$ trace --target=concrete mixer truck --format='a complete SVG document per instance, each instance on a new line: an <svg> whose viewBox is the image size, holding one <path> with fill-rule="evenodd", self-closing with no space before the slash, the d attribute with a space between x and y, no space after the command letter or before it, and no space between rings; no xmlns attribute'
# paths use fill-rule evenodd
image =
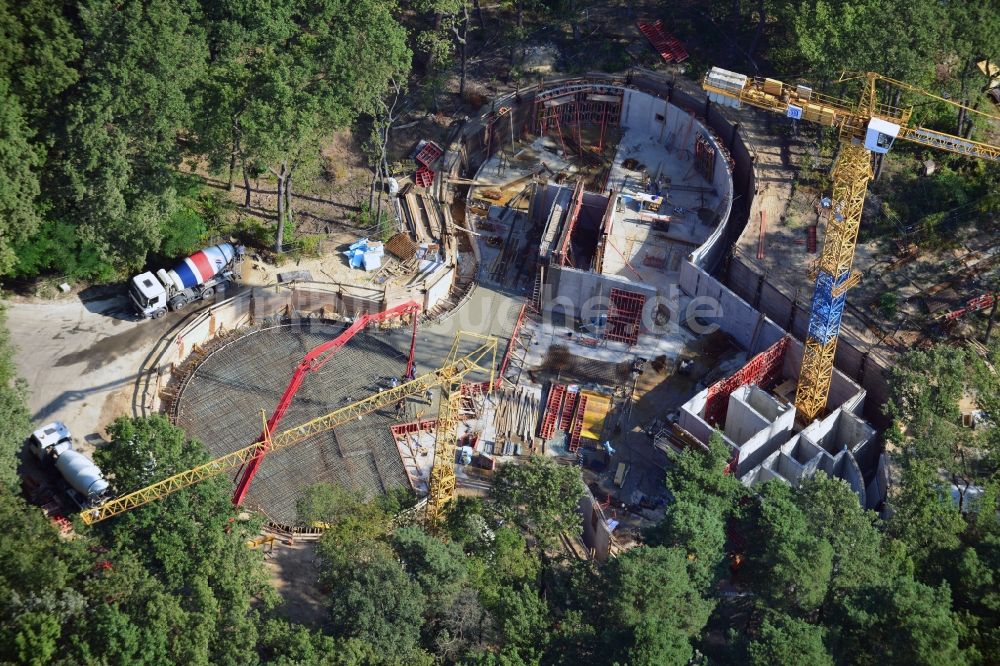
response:
<svg viewBox="0 0 1000 666"><path fill-rule="evenodd" d="M67 483L70 490L69 494L80 507L84 508L102 503L109 486L99 467L83 454L73 449L72 437L67 427L61 422L56 421L34 431L28 441L29 449L42 464L51 464Z"/></svg>
<svg viewBox="0 0 1000 666"><path fill-rule="evenodd" d="M227 284L236 280L234 269L235 262L239 259L237 251L232 244L224 243L198 251L169 271L160 269L155 272L144 272L132 278L129 290L129 296L138 314L145 318L162 318L168 310L180 310L194 300L206 300L212 297L218 289L223 289Z"/></svg>

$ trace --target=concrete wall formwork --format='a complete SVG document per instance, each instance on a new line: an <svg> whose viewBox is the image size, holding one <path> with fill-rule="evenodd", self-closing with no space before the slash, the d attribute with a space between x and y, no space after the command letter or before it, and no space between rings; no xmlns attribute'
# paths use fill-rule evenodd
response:
<svg viewBox="0 0 1000 666"><path fill-rule="evenodd" d="M756 309L800 339L806 336L809 314L809 304L805 299L811 295L811 288L803 275L803 288L793 294L786 293L779 287L766 281L765 277L736 255L729 266L726 284L741 298L752 304ZM842 334L839 340L835 362L837 368L860 383L872 397L872 406L884 404L888 399L888 386L885 374L886 361L871 352L870 345L864 345L847 335ZM881 414L874 411L867 416L875 422L883 422Z"/></svg>

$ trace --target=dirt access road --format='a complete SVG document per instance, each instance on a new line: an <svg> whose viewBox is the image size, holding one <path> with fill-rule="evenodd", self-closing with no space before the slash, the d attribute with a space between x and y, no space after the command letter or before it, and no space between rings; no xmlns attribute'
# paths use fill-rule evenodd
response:
<svg viewBox="0 0 1000 666"><path fill-rule="evenodd" d="M58 300L7 302L7 324L15 350L14 360L20 376L28 382L28 405L36 427L58 419L65 422L87 451L104 436L104 428L116 417L131 414L132 394L137 373L145 357L158 339L200 307L196 305L179 313L170 313L161 320L137 320L130 314L127 298L122 296L87 299L75 294Z"/></svg>

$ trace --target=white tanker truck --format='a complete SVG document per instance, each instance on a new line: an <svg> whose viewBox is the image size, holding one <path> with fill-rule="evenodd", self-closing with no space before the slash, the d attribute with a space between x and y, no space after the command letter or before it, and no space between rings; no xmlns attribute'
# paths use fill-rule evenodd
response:
<svg viewBox="0 0 1000 666"><path fill-rule="evenodd" d="M156 273L146 272L132 278L129 290L129 296L138 314L145 318L159 318L165 315L168 309L178 311L194 300L204 300L213 296L216 290L237 279L233 270L235 263L240 257L232 244L224 243L203 249L187 258L170 271L159 269Z"/></svg>
<svg viewBox="0 0 1000 666"><path fill-rule="evenodd" d="M28 441L30 451L44 464L52 464L74 493L69 494L83 508L99 504L103 501L109 486L98 466L82 453L74 450L71 434L65 424L57 421L49 424L33 432Z"/></svg>

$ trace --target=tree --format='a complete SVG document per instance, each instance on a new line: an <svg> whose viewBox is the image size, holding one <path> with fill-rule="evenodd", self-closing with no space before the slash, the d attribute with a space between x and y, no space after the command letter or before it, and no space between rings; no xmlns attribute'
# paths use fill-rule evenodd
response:
<svg viewBox="0 0 1000 666"><path fill-rule="evenodd" d="M222 109L204 106L199 122L201 144L213 155L216 167L229 155L230 164L243 163L249 200L249 182L246 173L269 173L276 179L278 216L275 246L282 252L285 226L291 216L292 180L299 169L317 161L319 140L334 130L349 126L361 113L373 113L392 80L408 73L410 54L405 43L405 32L392 16L393 4L371 0L312 0L300 9L294 7L265 13L269 20L258 25L258 16L237 3L226 6L227 30L219 33L226 47L219 49L223 56L213 64L210 89L212 97L223 101ZM270 39L262 44L258 38L265 35Z"/></svg>
<svg viewBox="0 0 1000 666"><path fill-rule="evenodd" d="M849 663L934 665L939 664L962 664L967 661L958 644L958 628L950 607L950 595L946 584L934 589L904 576L882 584L862 587L845 596L838 605L832 619L830 647L833 654L848 656Z"/></svg>
<svg viewBox="0 0 1000 666"><path fill-rule="evenodd" d="M913 558L918 570L932 568L928 573L938 573L948 568L952 553L959 547L959 535L965 530L965 523L952 501L950 494L937 477L936 471L925 463L913 463L903 471L898 493L892 498L893 514L889 522L889 533L906 544L909 556Z"/></svg>
<svg viewBox="0 0 1000 666"><path fill-rule="evenodd" d="M231 486L226 478L212 478L95 526L94 531L111 550L107 558L111 563L137 561L132 583L122 589L124 613L135 620L140 637L152 631L141 619L145 608L156 608L161 614L160 643L145 635L137 645L150 650L159 643L168 654L202 655L210 662L246 661L254 652L258 617L253 604L266 611L275 604L275 594L267 584L259 553L246 548L246 540L259 532L260 520L240 521L231 502ZM207 452L199 443L187 439L183 432L158 415L143 419L118 419L108 428L112 441L95 454L95 459L115 482L127 488L151 482L208 460ZM178 622L183 624L184 643L163 642L172 631L179 631ZM178 610L170 610L175 594L186 601ZM108 628L121 625L124 619L108 616ZM145 584L141 581L151 575L155 581Z"/></svg>
<svg viewBox="0 0 1000 666"><path fill-rule="evenodd" d="M813 666L833 666L834 661L824 644L825 631L822 627L809 624L802 620L779 613L765 619L760 629L759 635L749 645L749 663L753 666L797 666L801 664L809 664Z"/></svg>
<svg viewBox="0 0 1000 666"><path fill-rule="evenodd" d="M888 0L877 2L854 2L847 0L804 0L797 2L782 2L778 9L779 25L789 26L789 34L775 43L784 44L773 50L780 70L788 71L810 71L820 81L833 79L841 70L858 71L873 71L919 85L931 75L935 50L941 42L944 24L941 5L933 0Z"/></svg>
<svg viewBox="0 0 1000 666"><path fill-rule="evenodd" d="M334 581L329 600L331 619L338 635L345 637L354 637L369 642L378 653L396 655L401 660L406 660L408 655L418 654L420 634L426 603L418 583L410 578L389 550L373 550L369 560L355 562L353 566L343 571L341 577Z"/></svg>
<svg viewBox="0 0 1000 666"><path fill-rule="evenodd" d="M708 452L686 448L680 453L671 453L671 466L667 473L666 486L674 498L709 508L718 516L730 515L739 497L743 496L746 491L737 478L724 472L733 455L718 432L714 432L710 439Z"/></svg>
<svg viewBox="0 0 1000 666"><path fill-rule="evenodd" d="M431 536L419 527L411 526L398 529L392 535L393 546L402 561L407 572L419 586L428 602L430 611L449 605L464 585L466 578L466 569L463 552L457 544L443 542Z"/></svg>
<svg viewBox="0 0 1000 666"><path fill-rule="evenodd" d="M11 273L16 261L13 246L16 242L32 235L39 225L36 200L40 192L38 169L42 163L40 152L31 142L33 134L27 123L18 99L11 93L10 81L0 76L0 171L5 175L0 181L0 276Z"/></svg>
<svg viewBox="0 0 1000 666"><path fill-rule="evenodd" d="M515 648L519 657L528 663L535 663L540 659L548 641L548 631L550 620L547 605L534 590L526 588L500 587L498 595L491 607L502 637L501 643Z"/></svg>
<svg viewBox="0 0 1000 666"><path fill-rule="evenodd" d="M876 513L861 508L858 497L846 482L821 472L805 480L793 496L793 501L800 510L810 532L829 543L833 550L833 566L830 590L832 594L864 584L871 584L898 573L884 547Z"/></svg>
<svg viewBox="0 0 1000 666"><path fill-rule="evenodd" d="M203 33L195 18L199 10L193 0L115 3L107 0L89 0L79 10L80 35L86 46L80 67L80 79L69 92L70 102L63 107L50 158L50 176L57 186L46 188L55 219L75 221L81 241L92 245L105 262L119 269L141 266L148 251L158 248L162 226L174 207L173 172L181 158L180 135L190 121L189 95L207 57Z"/></svg>
<svg viewBox="0 0 1000 666"><path fill-rule="evenodd" d="M30 415L25 402L26 383L17 376L16 369L13 362L13 350L6 324L6 312L0 305L0 425L0 486L11 488L15 487L18 481L17 471L18 453L22 450L25 438L30 430Z"/></svg>
<svg viewBox="0 0 1000 666"><path fill-rule="evenodd" d="M699 505L683 499L676 502L669 507L663 522L649 541L653 545L660 545L678 547L688 553L688 567L691 579L705 592L718 580L722 577L725 560L724 548L726 540L725 527L722 517L706 506Z"/></svg>
<svg viewBox="0 0 1000 666"><path fill-rule="evenodd" d="M499 514L530 531L542 544L551 543L560 533L579 532L581 528L577 508L584 490L576 468L560 465L548 458L536 456L529 458L525 464L502 464L496 472L491 496Z"/></svg>
<svg viewBox="0 0 1000 666"><path fill-rule="evenodd" d="M699 634L707 622L714 606L713 602L702 597L688 573L685 552L676 548L642 547L627 551L609 564L607 582L605 649L622 663L638 664L687 664L694 652L690 641Z"/></svg>
<svg viewBox="0 0 1000 666"><path fill-rule="evenodd" d="M128 493L149 485L155 481L186 470L207 460L202 444L187 438L183 430L174 426L162 414L154 414L146 418L138 419L126 417L118 417L106 428L111 442L95 451L94 460L114 482L117 492Z"/></svg>
<svg viewBox="0 0 1000 666"><path fill-rule="evenodd" d="M771 607L792 613L797 612L808 613L818 608L826 597L833 570L833 549L827 541L815 535L815 531L792 500L792 490L782 483L773 481L763 485L745 523L745 530L748 543L746 568L750 585Z"/></svg>
<svg viewBox="0 0 1000 666"><path fill-rule="evenodd" d="M375 501L365 501L361 495L339 486L321 483L309 488L305 496L298 504L298 512L300 523L307 525L321 524L325 529L317 550L322 563L321 579L332 584L358 561L368 560L374 551L386 551L388 547L383 541L391 529L392 514L384 510L380 503Z"/></svg>

